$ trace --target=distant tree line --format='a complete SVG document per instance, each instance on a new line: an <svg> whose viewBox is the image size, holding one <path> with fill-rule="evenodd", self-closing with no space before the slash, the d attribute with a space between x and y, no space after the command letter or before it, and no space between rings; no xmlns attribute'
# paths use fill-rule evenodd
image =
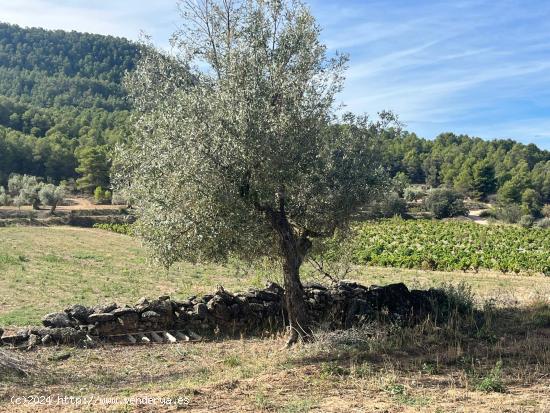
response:
<svg viewBox="0 0 550 413"><path fill-rule="evenodd" d="M502 203L520 203L541 205L550 202L550 151L542 150L533 144L525 145L508 139L488 141L463 135L448 133L441 134L433 141L417 137L414 133L388 133L381 138L379 145L383 153L384 163L389 169L392 176L405 176L411 183L424 184L430 187L445 187L452 188L466 196L476 199L485 199L492 194L497 194L497 200Z"/></svg>
<svg viewBox="0 0 550 413"><path fill-rule="evenodd" d="M56 185L64 180L75 180L78 189L92 194L99 186L104 191L110 187L111 157L114 145L131 137L130 113L131 109L122 82L125 72L133 70L140 53L140 46L121 38L72 32L25 29L12 25L0 23L0 185L6 186L11 174L38 176ZM550 152L539 149L535 144L525 145L508 139L490 141L446 132L433 140L423 139L412 133L389 129L379 137L377 147L390 175L394 178L395 193L379 208L389 210L403 208L403 197L409 201L423 197L411 184L422 184L432 188L443 187L474 199L486 199L494 194L500 204L522 206L522 212L537 215L544 205L550 202ZM449 198L449 193L436 195Z"/></svg>

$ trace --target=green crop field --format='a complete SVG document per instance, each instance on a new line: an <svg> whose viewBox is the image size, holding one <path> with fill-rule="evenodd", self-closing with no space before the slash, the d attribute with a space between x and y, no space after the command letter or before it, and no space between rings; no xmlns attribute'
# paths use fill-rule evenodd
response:
<svg viewBox="0 0 550 413"><path fill-rule="evenodd" d="M366 264L376 266L408 268L417 268L429 270L475 270L483 269L496 270L505 273L541 273L550 276L550 231L546 229L526 229L514 226L494 225L480 225L475 223L459 221L444 222L440 221L391 219L383 221L363 223L358 229L357 235L352 242L353 258L356 264Z"/></svg>

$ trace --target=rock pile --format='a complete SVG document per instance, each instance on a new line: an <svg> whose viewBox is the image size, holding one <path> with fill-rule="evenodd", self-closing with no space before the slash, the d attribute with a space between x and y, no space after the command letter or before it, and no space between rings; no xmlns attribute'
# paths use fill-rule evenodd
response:
<svg viewBox="0 0 550 413"><path fill-rule="evenodd" d="M233 294L219 287L215 293L180 301L165 296L152 300L142 298L133 307L114 304L92 307L77 304L67 308L64 312L48 314L43 319L43 326L26 328L7 334L0 329L0 344L31 347L40 344L76 344L89 342L93 337L100 338L122 336L141 332L184 331L195 337L197 332L204 336L234 336L272 332L282 329L286 324L286 316L283 287L271 282L263 289ZM320 284L304 284L305 299L310 316L320 327L331 329L347 328L371 320L411 323L421 320L447 302L447 296L440 290L410 290L402 283L380 287L376 286L366 287L350 281L341 281L328 287Z"/></svg>

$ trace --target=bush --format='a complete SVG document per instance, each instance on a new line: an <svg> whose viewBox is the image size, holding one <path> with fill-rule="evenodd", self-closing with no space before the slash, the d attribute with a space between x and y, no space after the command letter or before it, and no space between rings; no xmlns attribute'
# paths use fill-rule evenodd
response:
<svg viewBox="0 0 550 413"><path fill-rule="evenodd" d="M423 199L426 195L426 191L420 188L413 187L411 186L412 187L407 187L404 191L404 197L407 202L412 202Z"/></svg>
<svg viewBox="0 0 550 413"><path fill-rule="evenodd" d="M0 206L6 206L10 204L10 197L6 192L3 186L0 186Z"/></svg>
<svg viewBox="0 0 550 413"><path fill-rule="evenodd" d="M394 191L401 197L403 197L405 189L411 184L409 177L404 173L400 172L396 174L396 175L392 180L392 186Z"/></svg>
<svg viewBox="0 0 550 413"><path fill-rule="evenodd" d="M550 227L550 218L544 218L540 220L535 224L537 228L545 229L549 229Z"/></svg>
<svg viewBox="0 0 550 413"><path fill-rule="evenodd" d="M482 218L490 218L497 219L497 212L493 209L488 209L480 212L479 217Z"/></svg>
<svg viewBox="0 0 550 413"><path fill-rule="evenodd" d="M463 197L457 192L451 189L443 188L438 188L430 191L429 192L423 204L425 210L431 213L434 217L438 219L463 215L468 215L468 210L464 203Z"/></svg>
<svg viewBox="0 0 550 413"><path fill-rule="evenodd" d="M533 225L535 221L534 217L530 215L523 215L520 219L518 223L521 226L525 228L531 228Z"/></svg>
<svg viewBox="0 0 550 413"><path fill-rule="evenodd" d="M367 209L366 214L366 218L372 219L379 218L390 218L396 216L402 217L406 215L407 211L407 202L396 193L392 192L383 199L379 201L374 203Z"/></svg>
<svg viewBox="0 0 550 413"><path fill-rule="evenodd" d="M522 193L522 208L525 214L532 215L536 217L541 216L541 211L543 206L542 199L539 193L533 189L529 188Z"/></svg>
<svg viewBox="0 0 550 413"><path fill-rule="evenodd" d="M125 235L133 235L133 228L131 224L124 224L104 223L97 223L92 226L94 227L92 228L105 230Z"/></svg>
<svg viewBox="0 0 550 413"><path fill-rule="evenodd" d="M496 214L497 219L511 224L518 223L521 218L524 214L520 206L516 204L510 204L505 206L504 206L497 209Z"/></svg>
<svg viewBox="0 0 550 413"><path fill-rule="evenodd" d="M503 382L502 377L502 361L498 361L496 365L487 376L482 378L475 386L476 390L486 392L486 393L495 392L503 393L506 392L506 388Z"/></svg>
<svg viewBox="0 0 550 413"><path fill-rule="evenodd" d="M95 202L99 204L110 203L112 199L112 192L108 190L104 190L101 186L99 186L95 188L94 192L94 196Z"/></svg>
<svg viewBox="0 0 550 413"><path fill-rule="evenodd" d="M8 181L8 191L14 198L14 205L19 207L22 205L32 205L34 209L39 209L40 200L38 194L43 185L40 178L34 176L26 175L12 174Z"/></svg>
<svg viewBox="0 0 550 413"><path fill-rule="evenodd" d="M128 200L118 192L114 192L112 195L112 198L111 203L114 205L128 205Z"/></svg>
<svg viewBox="0 0 550 413"><path fill-rule="evenodd" d="M550 218L550 203L549 205L545 205L542 209L542 215L547 218Z"/></svg>

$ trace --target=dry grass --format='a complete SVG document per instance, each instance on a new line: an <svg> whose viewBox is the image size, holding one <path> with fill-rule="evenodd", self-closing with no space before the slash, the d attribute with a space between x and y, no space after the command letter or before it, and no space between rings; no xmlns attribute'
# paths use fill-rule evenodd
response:
<svg viewBox="0 0 550 413"><path fill-rule="evenodd" d="M119 346L104 345L91 349L52 347L18 354L37 367L29 377L0 376L0 411L32 411L71 412L77 410L74 404L56 405L59 396L94 397L92 406L80 407L80 411L171 411L177 408L155 405L100 404L99 397L185 397L190 402L182 411L203 412L507 412L550 412L550 326L549 283L547 278L506 276L492 273L447 273L368 268L356 268L348 277L368 284L404 281L410 286L432 286L447 281L467 281L477 295L477 304L485 307L484 323L472 315L441 326L428 322L414 328L402 328L374 326L346 333L319 333L317 343L282 351L284 336L168 345ZM218 283L235 290L264 283L264 273L237 271L236 267L195 266L183 264L167 273L148 263L143 250L135 240L112 232L65 228L0 228L0 325L7 320L19 325L34 320L47 311L57 310L70 303L111 301L130 302L143 295L153 296L165 293L179 295L209 291ZM11 398L33 395L51 396L53 405L14 405Z"/></svg>
<svg viewBox="0 0 550 413"><path fill-rule="evenodd" d="M223 412L348 412L352 411L423 412L544 412L550 410L550 308L546 302L522 309L491 309L489 323L483 330L473 331L456 327L435 326L428 322L414 328L377 329L372 325L359 340L342 340L337 334L327 335L314 344L283 351L275 351L285 343L282 337L185 344L124 347L106 346L94 349L42 348L26 355L40 367L41 373L0 383L0 407L14 411L35 411L29 406L16 408L10 401L12 397L21 395L68 396L94 397L97 404L100 397L188 397L187 411L200 412L216 411ZM88 411L160 411L159 405L143 406L140 410L133 406L93 404ZM75 405L63 406L42 406L42 411L73 411ZM503 371L493 378L491 371L501 362ZM501 387L490 388L479 386L484 380L492 385L498 382Z"/></svg>

